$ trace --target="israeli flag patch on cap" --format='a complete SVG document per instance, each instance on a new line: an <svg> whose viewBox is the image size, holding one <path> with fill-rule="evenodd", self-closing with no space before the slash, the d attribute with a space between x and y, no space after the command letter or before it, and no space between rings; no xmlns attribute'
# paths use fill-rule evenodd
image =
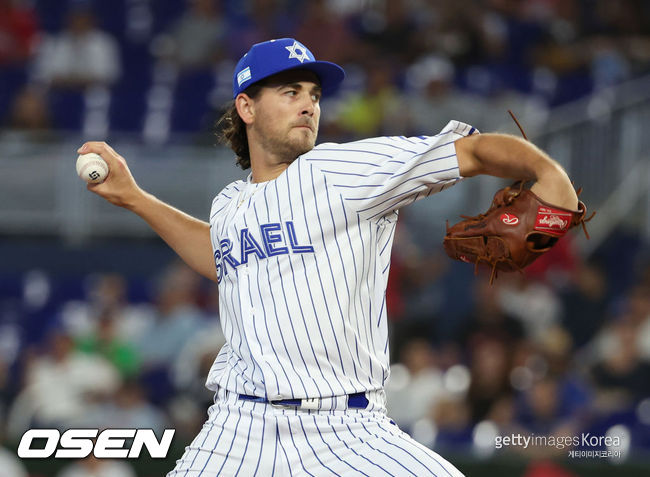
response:
<svg viewBox="0 0 650 477"><path fill-rule="evenodd" d="M345 76L343 69L339 66L333 63L325 61L317 61L305 45L292 38L282 38L254 44L250 49L239 61L234 69L232 78L233 86L233 99L251 85L278 73L293 69L309 70L317 75L324 96L335 92Z"/></svg>
<svg viewBox="0 0 650 477"><path fill-rule="evenodd" d="M240 86L245 82L251 79L251 74L250 67L247 67L237 74L237 81L239 86Z"/></svg>

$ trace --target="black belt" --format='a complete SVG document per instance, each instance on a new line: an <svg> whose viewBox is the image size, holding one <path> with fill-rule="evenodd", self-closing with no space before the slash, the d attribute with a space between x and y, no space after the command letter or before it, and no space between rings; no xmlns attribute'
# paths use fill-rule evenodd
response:
<svg viewBox="0 0 650 477"><path fill-rule="evenodd" d="M249 401L270 404L280 406L305 407L313 409L314 402L321 398L309 399L295 399L273 400L271 401L264 397L260 397L251 395L239 394L239 399ZM364 409L368 406L369 401L364 392L347 395L348 400L347 404L348 408ZM307 401L311 405L305 405Z"/></svg>

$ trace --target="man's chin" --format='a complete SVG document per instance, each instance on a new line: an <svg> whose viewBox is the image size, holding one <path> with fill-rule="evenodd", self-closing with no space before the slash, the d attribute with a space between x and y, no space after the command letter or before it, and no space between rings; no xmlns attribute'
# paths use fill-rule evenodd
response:
<svg viewBox="0 0 650 477"><path fill-rule="evenodd" d="M309 138L310 139L305 139L293 142L293 148L296 153L296 157L306 153L313 149L315 146L315 139Z"/></svg>
<svg viewBox="0 0 650 477"><path fill-rule="evenodd" d="M297 155L301 155L305 154L310 151L315 147L315 143L311 142Z"/></svg>

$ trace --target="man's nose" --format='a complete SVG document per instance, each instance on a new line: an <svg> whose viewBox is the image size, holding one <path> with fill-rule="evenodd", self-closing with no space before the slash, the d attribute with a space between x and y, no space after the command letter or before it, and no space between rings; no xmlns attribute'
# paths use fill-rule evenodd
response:
<svg viewBox="0 0 650 477"><path fill-rule="evenodd" d="M310 94L309 94L304 97L303 102L302 108L301 115L304 115L313 116L313 115L315 111L315 105L313 100L312 99Z"/></svg>

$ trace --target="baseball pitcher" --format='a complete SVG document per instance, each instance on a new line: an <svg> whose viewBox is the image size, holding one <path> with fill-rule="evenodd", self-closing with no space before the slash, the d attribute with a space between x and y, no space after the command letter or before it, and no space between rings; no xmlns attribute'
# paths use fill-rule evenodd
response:
<svg viewBox="0 0 650 477"><path fill-rule="evenodd" d="M111 170L105 183L88 185L91 191L139 215L196 271L219 284L221 321L227 342L217 356L207 378L207 387L216 393L205 424L168 476L415 476L462 476L450 462L418 443L397 427L385 413L384 385L390 373L385 293L399 208L455 185L465 177L486 174L535 182L530 190L546 203L575 212L578 199L565 170L530 143L509 135L482 134L463 122L451 121L439 132L417 137L377 137L344 144L316 143L319 126L321 96L333 93L345 77L339 65L315 59L307 47L294 39L284 38L256 44L240 60L233 74L233 103L222 119L225 141L235 152L238 164L251 174L225 187L214 199L208 222L185 215L137 187L124 159L105 143L89 142L80 147L79 153L98 152L108 163Z"/></svg>

